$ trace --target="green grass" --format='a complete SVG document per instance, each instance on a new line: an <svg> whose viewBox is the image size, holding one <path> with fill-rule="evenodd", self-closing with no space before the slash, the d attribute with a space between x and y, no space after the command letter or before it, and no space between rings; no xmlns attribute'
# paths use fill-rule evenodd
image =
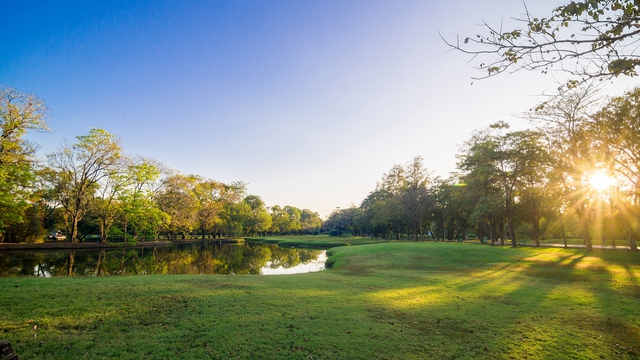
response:
<svg viewBox="0 0 640 360"><path fill-rule="evenodd" d="M380 243L387 242L387 240L368 238L370 237L356 237L352 236L336 237L325 235L305 235L301 236L285 236L261 237L247 238L250 240L261 241L270 244L277 244L282 247L313 248L322 248L326 249L334 247L343 246L358 245Z"/></svg>
<svg viewBox="0 0 640 360"><path fill-rule="evenodd" d="M87 278L0 278L0 339L10 340L20 359L145 359L169 358L192 359L208 358L375 359L471 359L475 358L496 359L637 359L640 352L640 255L626 251L596 251L589 254L577 249L533 248L516 249L453 243L386 243L360 246L345 246L329 250L334 269L319 273L285 276L197 276L188 275Z"/></svg>
<svg viewBox="0 0 640 360"><path fill-rule="evenodd" d="M538 241L541 245L546 244L551 244L564 245L563 239L546 239ZM584 245L584 239L567 239L567 245ZM625 240L621 240L619 239L615 241L616 246L628 246L628 242ZM522 240L518 240L518 243L525 240L527 245L534 245L535 241L530 239ZM599 246L603 245L601 240L592 240L592 244ZM607 248L612 247L612 240L607 240L605 244Z"/></svg>

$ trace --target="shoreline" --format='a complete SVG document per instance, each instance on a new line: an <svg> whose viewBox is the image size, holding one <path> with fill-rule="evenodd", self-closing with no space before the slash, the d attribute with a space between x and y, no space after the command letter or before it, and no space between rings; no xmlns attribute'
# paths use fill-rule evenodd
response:
<svg viewBox="0 0 640 360"><path fill-rule="evenodd" d="M0 251L23 250L64 250L87 249L106 249L129 248L158 247L156 246L169 246L173 244L171 241L151 241L149 242L140 242L135 244L115 243L109 243L105 244L101 243L82 243L60 242L28 243L30 244L20 243L6 243L0 244Z"/></svg>
<svg viewBox="0 0 640 360"><path fill-rule="evenodd" d="M170 241L171 240L161 240L142 242L138 242L134 244L121 242L119 243L89 243L85 242L73 243L67 241L35 243L0 243L0 252L4 251L33 250L50 250L103 249L137 248L154 247L169 246L177 244L181 244L205 242L243 243L244 239L217 238L219 239L182 239Z"/></svg>

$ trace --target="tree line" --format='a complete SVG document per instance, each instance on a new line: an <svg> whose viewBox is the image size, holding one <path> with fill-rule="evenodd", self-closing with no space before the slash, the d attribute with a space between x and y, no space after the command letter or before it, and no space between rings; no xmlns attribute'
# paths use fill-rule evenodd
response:
<svg viewBox="0 0 640 360"><path fill-rule="evenodd" d="M625 239L632 250L637 251L636 242L640 233L640 88L633 89L622 96L606 99L599 98L597 88L587 84L572 89L541 104L524 115L534 126L526 131L510 131L508 123L498 122L475 132L461 145L457 158L457 170L446 179L433 176L424 165L422 157L417 157L407 165L394 165L358 207L334 210L325 221L323 227L337 235L347 232L354 234L393 239L409 238L417 241L426 239L445 240L462 239L470 235L488 239L493 244L510 239L514 248L520 238L532 239L538 246L540 239L549 238L563 239L566 247L567 238L581 238L590 252L595 241L605 244L616 239Z"/></svg>
<svg viewBox="0 0 640 360"><path fill-rule="evenodd" d="M0 139L0 242L38 241L49 231L62 228L72 243L97 235L102 243L117 237L126 240L158 239L161 235L169 239L185 238L186 234L195 233L202 237L228 237L249 235L317 233L322 225L319 214L308 209L300 209L293 206L267 206L259 196L248 194L246 184L242 182L223 183L197 175L184 175L150 158L127 156L116 136L101 129L91 129L88 134L77 136L75 142L64 141L56 151L46 155L46 159L40 161L36 156L36 145L24 139L24 135L29 131L48 131L46 105L34 95L23 94L12 88L2 87L0 91L0 124L2 133Z"/></svg>

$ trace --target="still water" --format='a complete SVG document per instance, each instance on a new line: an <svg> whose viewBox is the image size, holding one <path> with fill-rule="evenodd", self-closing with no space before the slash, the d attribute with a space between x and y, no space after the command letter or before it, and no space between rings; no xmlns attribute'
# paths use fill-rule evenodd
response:
<svg viewBox="0 0 640 360"><path fill-rule="evenodd" d="M15 251L0 252L0 277L23 276L49 277L54 276L91 276L181 274L258 274L267 275L304 273L324 270L327 252L319 250L304 250L280 248L276 245L250 242L240 245L231 245L213 241L197 242L163 247L135 248L111 250Z"/></svg>

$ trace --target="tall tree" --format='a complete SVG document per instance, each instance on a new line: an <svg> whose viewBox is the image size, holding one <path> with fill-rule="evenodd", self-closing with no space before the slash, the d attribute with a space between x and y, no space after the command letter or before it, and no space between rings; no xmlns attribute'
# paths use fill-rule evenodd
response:
<svg viewBox="0 0 640 360"><path fill-rule="evenodd" d="M622 178L622 184L619 183L615 191L621 190L627 193L626 199L615 198L621 207L621 213L628 235L627 239L630 247L633 251L637 251L637 239L640 234L640 87L626 93L622 96L611 99L594 117L595 121L594 125L595 131L603 146L602 150L608 155L606 162L610 164L610 168Z"/></svg>
<svg viewBox="0 0 640 360"><path fill-rule="evenodd" d="M133 234L133 238L136 239L142 234L148 234L154 238L157 237L160 226L166 226L170 219L168 215L160 209L154 199L154 195L153 191L154 185L161 175L161 172L158 166L153 160L145 158L140 158L131 161L127 166L125 172L121 176L124 180L124 185L117 193L117 214L123 229L125 238L130 230Z"/></svg>
<svg viewBox="0 0 640 360"><path fill-rule="evenodd" d="M434 206L434 200L429 191L429 187L431 182L430 174L424 165L423 158L419 156L414 158L412 163L406 164L403 190L399 201L404 205L412 227L416 241L419 235L420 240L424 240L424 225Z"/></svg>
<svg viewBox="0 0 640 360"><path fill-rule="evenodd" d="M308 209L303 209L300 215L301 231L309 234L314 232L319 231L322 225L322 221L319 214Z"/></svg>
<svg viewBox="0 0 640 360"><path fill-rule="evenodd" d="M266 208L264 201L259 196L253 195L249 195L242 201L250 208L250 213L245 223L245 227L247 234L262 234L268 230L271 226L272 220Z"/></svg>
<svg viewBox="0 0 640 360"><path fill-rule="evenodd" d="M560 97L556 97L533 110L529 114L529 119L538 125L545 135L550 149L551 172L550 176L557 182L561 183L565 200L578 217L581 227L581 234L588 251L592 251L592 238L589 228L592 218L592 200L587 180L588 174L599 161L598 157L604 154L594 151L594 136L591 121L591 116L599 104L599 100L593 88L589 86L583 86L567 92Z"/></svg>
<svg viewBox="0 0 640 360"><path fill-rule="evenodd" d="M202 236L204 239L207 233L211 234L213 231L216 225L220 223L220 217L223 207L222 196L225 190L225 185L216 181L208 179L199 179L195 187L194 191L199 203L197 214L197 221Z"/></svg>
<svg viewBox="0 0 640 360"><path fill-rule="evenodd" d="M67 229L69 233L71 242L76 242L78 238L78 223L85 215L90 207L93 196L98 187L100 181L112 175L116 170L121 157L121 149L119 140L113 135L101 129L91 129L88 135L78 136L75 144L71 145L65 142L56 152L48 155L49 166L57 172L57 176L52 178L57 201L61 206L65 215Z"/></svg>
<svg viewBox="0 0 640 360"><path fill-rule="evenodd" d="M173 239L176 239L180 233L184 240L186 233L190 232L196 224L196 219L198 207L198 201L194 192L194 188L197 181L196 177L192 175L187 176L180 174L176 174L171 176L167 179L161 192L156 195L156 200L160 209L169 216L170 220L164 230L165 234Z"/></svg>
<svg viewBox="0 0 640 360"><path fill-rule="evenodd" d="M459 168L466 172L466 177L473 186L480 186L480 197L477 205L483 205L476 212L476 216L481 213L486 216L492 216L495 212L495 206L502 207L507 223L509 235L512 241L512 246L517 246L515 229L516 225L516 211L527 182L533 178L539 166L546 160L540 139L540 134L533 131L522 131L502 133L503 130L508 128L508 124L500 122L489 126L493 131L488 130L478 134L467 146L467 152L460 156ZM501 197L501 202L495 202L497 196ZM492 209L486 205L492 205Z"/></svg>
<svg viewBox="0 0 640 360"><path fill-rule="evenodd" d="M30 189L35 176L33 167L35 146L24 139L24 135L29 131L47 131L48 127L45 121L46 108L43 102L35 96L21 93L14 89L6 87L0 87L0 241L2 241L5 228L10 224L21 222L23 213L26 208L28 199L31 193Z"/></svg>

